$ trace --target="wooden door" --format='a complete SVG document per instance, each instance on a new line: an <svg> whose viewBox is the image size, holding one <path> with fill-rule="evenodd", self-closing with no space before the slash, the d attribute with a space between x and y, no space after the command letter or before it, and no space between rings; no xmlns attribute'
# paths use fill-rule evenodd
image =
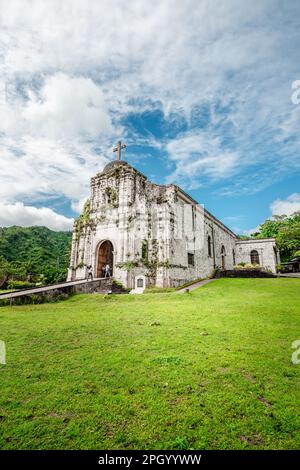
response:
<svg viewBox="0 0 300 470"><path fill-rule="evenodd" d="M97 267L96 277L103 277L103 267L104 267L108 264L110 267L111 271L110 272L112 276L113 272L113 247L111 242L107 240L107 241L101 243L101 244L98 250Z"/></svg>

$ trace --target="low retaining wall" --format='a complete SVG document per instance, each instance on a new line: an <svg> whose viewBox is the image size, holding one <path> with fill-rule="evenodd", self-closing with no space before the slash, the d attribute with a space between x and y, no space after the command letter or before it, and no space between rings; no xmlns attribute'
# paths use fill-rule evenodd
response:
<svg viewBox="0 0 300 470"><path fill-rule="evenodd" d="M0 306L12 305L35 304L62 300L67 298L71 295L77 293L93 293L106 294L111 291L113 293L126 293L127 291L121 286L114 283L113 279L109 278L107 279L100 279L88 281L84 281L75 283L65 283L61 285L49 286L45 286L44 288L30 289L26 291L15 292L1 296L0 297Z"/></svg>
<svg viewBox="0 0 300 470"><path fill-rule="evenodd" d="M108 278L109 279L94 280L81 284L77 284L73 286L73 290L72 293L99 293L104 294L106 293L110 290L112 290L112 280Z"/></svg>
<svg viewBox="0 0 300 470"><path fill-rule="evenodd" d="M270 272L259 270L242 269L240 270L228 270L217 272L219 273L215 276L217 277L221 277L240 278L272 278L277 277L277 276Z"/></svg>
<svg viewBox="0 0 300 470"><path fill-rule="evenodd" d="M105 294L110 291L115 294L127 293L127 290L120 285L114 282L115 281L110 278L105 279L89 281L84 284L79 284L75 285L73 293L98 293Z"/></svg>

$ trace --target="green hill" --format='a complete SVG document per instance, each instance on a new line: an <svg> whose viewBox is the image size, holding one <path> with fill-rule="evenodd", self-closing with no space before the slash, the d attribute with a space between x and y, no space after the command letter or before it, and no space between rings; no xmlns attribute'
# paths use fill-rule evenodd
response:
<svg viewBox="0 0 300 470"><path fill-rule="evenodd" d="M44 275L49 282L64 280L66 275L69 264L71 241L72 236L71 232L56 232L44 227L23 227L14 226L8 227L0 228L0 259L3 258L11 264L15 266L20 266L20 273L25 271L27 275L34 277Z"/></svg>

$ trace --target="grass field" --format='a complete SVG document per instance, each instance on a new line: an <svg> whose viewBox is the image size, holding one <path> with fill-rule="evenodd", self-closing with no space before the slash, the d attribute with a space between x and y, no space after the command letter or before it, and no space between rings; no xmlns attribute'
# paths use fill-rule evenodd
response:
<svg viewBox="0 0 300 470"><path fill-rule="evenodd" d="M175 293L113 296L79 295L59 303L0 308L0 340L6 341L7 365L0 365L0 449L208 449L300 449L300 366L291 362L292 342L300 338L300 279L221 279L188 294Z"/></svg>

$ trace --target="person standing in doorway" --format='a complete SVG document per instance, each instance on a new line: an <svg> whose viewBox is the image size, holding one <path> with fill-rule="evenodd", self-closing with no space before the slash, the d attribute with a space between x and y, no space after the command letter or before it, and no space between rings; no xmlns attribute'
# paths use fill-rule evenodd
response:
<svg viewBox="0 0 300 470"><path fill-rule="evenodd" d="M109 264L106 264L105 269L105 276L103 277L110 277L110 268Z"/></svg>

